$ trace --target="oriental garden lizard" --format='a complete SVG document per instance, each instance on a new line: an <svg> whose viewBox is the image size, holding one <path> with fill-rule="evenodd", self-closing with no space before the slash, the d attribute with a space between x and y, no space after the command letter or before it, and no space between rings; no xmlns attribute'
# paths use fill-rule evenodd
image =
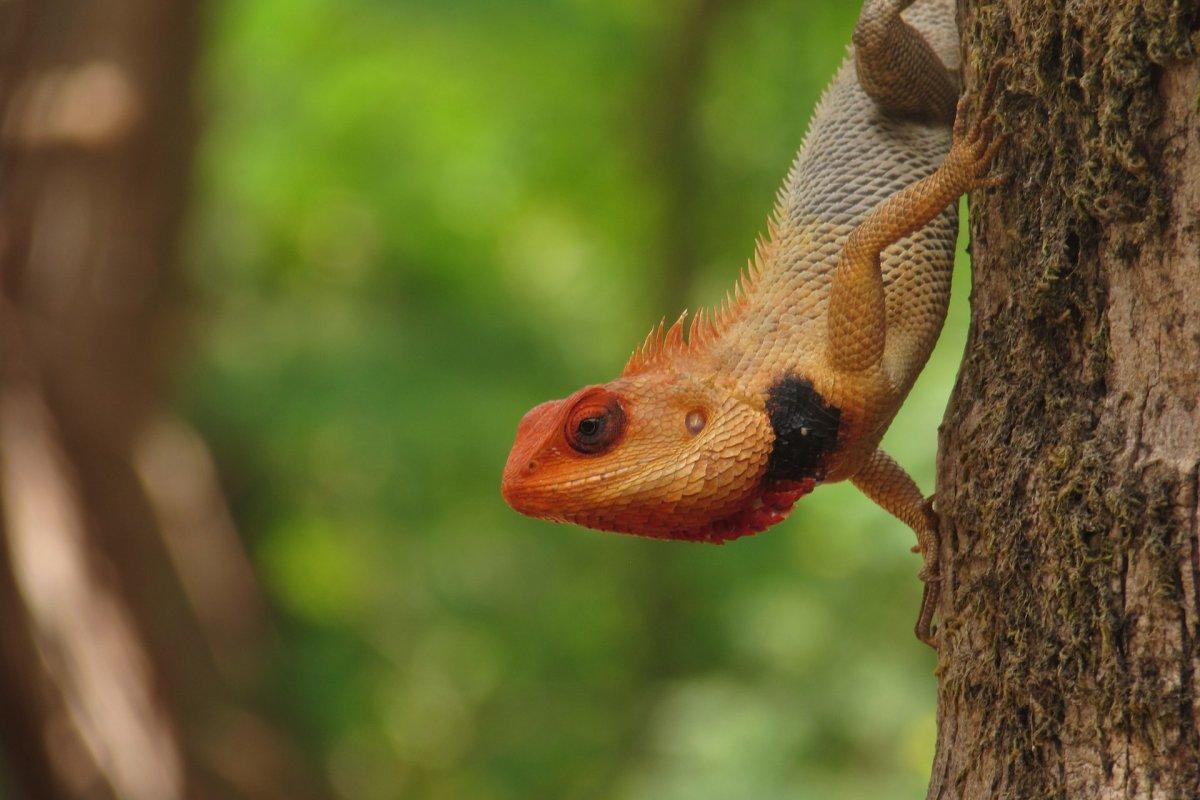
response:
<svg viewBox="0 0 1200 800"><path fill-rule="evenodd" d="M658 538L722 542L764 530L785 518L796 501L819 484L850 479L865 495L915 530L925 590L916 633L933 646L938 580L938 518L913 479L878 445L935 345L946 315L957 232L956 199L973 188L992 184L988 168L1000 142L990 112L968 125L965 101L958 101L957 46L952 0L867 0L854 31L851 51L822 98L749 269L722 308L693 316L685 336L685 317L653 329L617 379L538 406L522 418L502 479L502 494L513 508L533 517ZM988 109L993 79L978 106Z"/></svg>

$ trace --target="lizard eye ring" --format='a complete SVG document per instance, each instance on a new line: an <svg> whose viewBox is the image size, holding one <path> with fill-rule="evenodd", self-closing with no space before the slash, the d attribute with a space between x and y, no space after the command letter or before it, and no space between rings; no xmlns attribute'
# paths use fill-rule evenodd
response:
<svg viewBox="0 0 1200 800"><path fill-rule="evenodd" d="M587 455L596 455L611 449L620 438L624 431L626 419L623 409L616 397L606 392L586 396L579 401L568 416L564 432L568 443L575 451Z"/></svg>

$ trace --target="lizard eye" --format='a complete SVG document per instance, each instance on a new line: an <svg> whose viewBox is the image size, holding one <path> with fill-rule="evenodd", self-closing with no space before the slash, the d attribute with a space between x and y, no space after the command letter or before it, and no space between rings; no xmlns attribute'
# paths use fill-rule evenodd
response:
<svg viewBox="0 0 1200 800"><path fill-rule="evenodd" d="M612 395L602 394L584 397L572 411L568 418L565 431L566 438L571 447L578 452L589 455L599 454L611 448L621 436L625 426L625 415L618 401Z"/></svg>

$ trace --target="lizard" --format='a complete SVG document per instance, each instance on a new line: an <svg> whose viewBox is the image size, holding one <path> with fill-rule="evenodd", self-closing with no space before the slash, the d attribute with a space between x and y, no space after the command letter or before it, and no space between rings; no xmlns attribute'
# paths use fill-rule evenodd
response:
<svg viewBox="0 0 1200 800"><path fill-rule="evenodd" d="M994 78L983 92L975 122L968 124L967 96L960 98L953 0L865 0L847 56L820 101L754 257L723 305L674 322L653 328L618 378L536 406L522 418L503 472L501 494L515 511L546 520L658 538L721 543L764 530L786 518L796 502L820 484L850 480L863 494L915 531L924 591L915 633L936 648L933 620L939 594L938 516L909 474L878 445L933 349L946 317L957 232L957 198L973 189L996 184L989 167L1002 141L989 108Z"/></svg>

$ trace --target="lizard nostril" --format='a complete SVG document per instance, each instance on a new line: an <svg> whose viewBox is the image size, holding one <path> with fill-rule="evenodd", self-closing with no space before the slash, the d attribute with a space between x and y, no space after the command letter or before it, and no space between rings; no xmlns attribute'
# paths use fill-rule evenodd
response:
<svg viewBox="0 0 1200 800"><path fill-rule="evenodd" d="M538 468L538 463L535 459L528 462L525 470L526 474L531 474L535 472Z"/></svg>

